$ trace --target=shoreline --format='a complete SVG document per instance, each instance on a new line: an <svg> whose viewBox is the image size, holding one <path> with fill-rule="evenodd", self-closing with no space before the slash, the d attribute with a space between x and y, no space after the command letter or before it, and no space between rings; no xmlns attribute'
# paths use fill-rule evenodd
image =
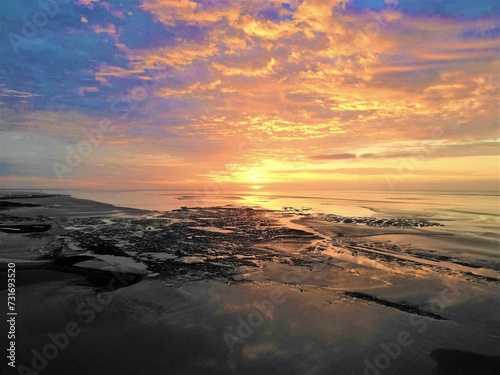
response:
<svg viewBox="0 0 500 375"><path fill-rule="evenodd" d="M431 250L413 250L412 246L392 243L391 239L400 236L411 236L415 239L424 238L428 241L434 236L449 241L454 238L448 233L433 231L432 227L439 228L442 224L421 219L347 217L330 214L316 214L306 210L285 207L278 211L259 208L226 206L206 207L187 207L170 211L149 211L111 205L104 203L62 195L50 195L38 194L29 196L8 197L0 196L0 200L17 203L23 205L29 199L30 206L13 206L0 210L2 221L0 232L18 234L49 230L55 224L54 232L61 237L66 232L76 229L69 225L64 226L57 219L74 221L79 219L108 218L118 220L148 220L153 224L155 219L166 221L184 219L196 211L226 210L226 212L241 210L250 210L262 213L269 213L278 224L302 232L301 236L308 231L312 231L324 241L332 242L335 246L325 245L325 249L330 248L328 255L334 255L336 246L348 249L354 254L364 254L372 259L399 260L461 272L490 281L500 281L500 263L479 263L436 253ZM75 251L79 246L66 242L58 244L58 249L44 250L44 258L48 259L60 256L81 254L81 250ZM208 230L206 223L201 227L192 229L188 235L196 237L196 230ZM117 249L102 252L111 255L127 255L122 251ZM217 229L219 233L231 234L231 230ZM384 236L388 241L384 242L371 240ZM38 217L33 225L29 219L34 216ZM54 224L47 224L51 219ZM44 215L50 215L50 220Z"/></svg>
<svg viewBox="0 0 500 375"><path fill-rule="evenodd" d="M84 375L91 371L103 374L161 374L167 370L175 374L207 373L242 374L302 374L316 367L315 374L331 374L334 368L340 374L363 373L367 362L372 363L383 350L381 343L392 343L404 330L413 344L404 347L383 374L432 374L436 369L449 368L449 359L459 350L473 366L480 360L495 364L500 357L499 340L497 281L446 268L450 259L440 259L435 267L427 264L404 246L369 239L381 234L388 236L406 235L442 237L439 227L377 227L356 223L319 221L308 211L275 211L233 207L189 208L163 212L142 211L68 197L28 198L42 207L23 207L0 211L1 216L12 218L21 211L20 222L41 221L52 226L48 231L36 233L0 233L0 237L6 246L0 255L21 254L26 260L17 262L19 284L17 290L20 335L17 340L17 363L30 366L33 349L41 353L49 341L47 334L63 331L68 321L74 321L81 331L57 357L47 361L47 373ZM29 261L34 257L46 256L46 261ZM0 298L6 298L6 289L0 288ZM112 340L116 345L106 345L104 338ZM143 263L147 269L136 268ZM382 254L374 255L379 247ZM0 269L1 278L7 274Z"/></svg>

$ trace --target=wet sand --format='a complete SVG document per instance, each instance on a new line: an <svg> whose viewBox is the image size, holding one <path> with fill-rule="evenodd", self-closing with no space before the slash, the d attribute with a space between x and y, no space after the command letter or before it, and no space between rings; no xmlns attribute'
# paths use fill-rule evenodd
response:
<svg viewBox="0 0 500 375"><path fill-rule="evenodd" d="M372 226L361 223L332 222L308 212L273 211L231 207L191 208L162 213L133 210L65 197L10 199L10 201L41 205L36 207L14 207L1 211L3 226L23 223L51 224L49 231L38 233L0 233L2 259L0 301L6 301L6 262L15 258L17 271L16 308L18 313L16 344L16 371L6 366L8 373L19 374L20 364L41 374L405 374L445 374L498 373L500 354L500 323L497 314L500 307L498 260L487 244L484 259L471 259L467 253L450 254L450 250L435 247L436 243L404 242L409 238L434 238L453 244L461 239L438 226ZM74 334L56 353L51 352L52 337L61 337L69 322Z"/></svg>

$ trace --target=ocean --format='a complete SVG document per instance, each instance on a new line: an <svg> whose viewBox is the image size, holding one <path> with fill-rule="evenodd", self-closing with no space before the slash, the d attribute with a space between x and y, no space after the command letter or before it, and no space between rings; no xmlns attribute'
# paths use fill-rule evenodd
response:
<svg viewBox="0 0 500 375"><path fill-rule="evenodd" d="M396 244L413 245L426 250L436 251L447 255L465 257L472 261L500 262L500 195L496 192L411 191L386 192L354 191L254 191L222 192L218 194L203 194L191 191L107 191L74 190L67 192L77 198L88 199L120 206L149 210L166 211L180 208L184 206L191 207L229 206L263 208L273 210L281 210L285 207L291 207L313 214L332 214L352 217L419 218L441 223L445 226L433 228L431 232L444 235L442 237L393 235L380 238L381 241L389 240Z"/></svg>
<svg viewBox="0 0 500 375"><path fill-rule="evenodd" d="M74 190L65 192L77 198L89 199L124 207L129 207L150 210L167 211L180 208L184 206L191 207L232 206L257 207L279 211L285 207L291 207L317 213L367 217L375 216L404 217L416 217L439 221L446 221L449 226L459 230L470 230L483 232L487 235L500 234L500 195L495 192L402 191L398 192L338 191L288 191L284 192L260 191L222 192L218 194L202 194L191 191L115 191Z"/></svg>

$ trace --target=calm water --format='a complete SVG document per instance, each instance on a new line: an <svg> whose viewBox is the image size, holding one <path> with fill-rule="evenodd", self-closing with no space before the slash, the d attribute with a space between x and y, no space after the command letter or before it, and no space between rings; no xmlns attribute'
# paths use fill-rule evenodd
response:
<svg viewBox="0 0 500 375"><path fill-rule="evenodd" d="M325 213L345 216L410 217L438 221L444 224L444 231L459 234L470 234L472 242L475 238L490 241L489 249L500 255L500 195L496 192L400 191L396 192L338 191L255 191L223 192L216 194L206 194L195 191L114 191L72 190L52 192L69 194L77 198L88 199L124 207L163 211L177 209L183 206L192 207L230 206L259 207L280 211L284 207L291 207L313 213Z"/></svg>
<svg viewBox="0 0 500 375"><path fill-rule="evenodd" d="M466 193L446 192L370 192L294 191L281 192L265 191L227 192L216 194L201 194L191 191L178 191L174 192L164 191L115 191L111 192L80 190L75 190L67 192L75 197L95 200L116 205L152 210L169 210L176 209L182 206L195 207L221 206L225 205L242 206L256 206L269 209L281 209L286 206L297 208L310 208L313 212L330 213L349 216L370 216L378 214L386 214L406 216L422 216L452 218L467 220L491 222L497 222L500 215L500 196L495 193L473 192Z"/></svg>
<svg viewBox="0 0 500 375"><path fill-rule="evenodd" d="M286 206L301 209L309 209L313 212L335 214L345 216L415 217L444 222L449 230L465 231L488 236L500 240L500 196L496 193L474 192L371 192L293 191L282 192L264 191L253 191L212 194L201 194L191 191L179 191L173 192L163 191L103 192L95 191L76 190L68 192L75 197L89 199L121 206L160 211L177 209L183 206L198 207L223 206L227 205L260 207L268 209L279 210Z"/></svg>

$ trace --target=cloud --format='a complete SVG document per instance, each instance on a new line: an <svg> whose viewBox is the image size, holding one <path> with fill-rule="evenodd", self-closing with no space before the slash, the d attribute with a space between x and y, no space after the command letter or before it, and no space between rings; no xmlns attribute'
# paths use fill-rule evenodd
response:
<svg viewBox="0 0 500 375"><path fill-rule="evenodd" d="M357 155L356 154L348 153L342 153L338 154L334 154L314 155L309 157L309 159L314 160L338 160L353 159L357 157Z"/></svg>
<svg viewBox="0 0 500 375"><path fill-rule="evenodd" d="M447 158L481 156L500 156L500 139L498 140L486 140L478 142L471 142L456 144L423 144L412 147L396 145L385 147L385 149L389 148L397 149L397 151L382 151L375 153L340 153L334 154L312 155L307 159L321 161L359 159L357 160L398 159L414 159Z"/></svg>
<svg viewBox="0 0 500 375"><path fill-rule="evenodd" d="M494 0L483 0L472 5L468 0L453 0L432 2L424 1L400 0L399 3L400 4L399 8L405 13L415 16L439 16L462 20L466 20L486 18L493 18L500 12L500 4Z"/></svg>
<svg viewBox="0 0 500 375"><path fill-rule="evenodd" d="M276 64L276 60L272 57L271 60L263 67L259 69L247 68L236 68L232 67L230 68L218 63L213 63L212 65L215 69L219 71L224 75L232 76L236 75L249 76L249 77L256 76L261 76L270 74L274 72L274 67Z"/></svg>
<svg viewBox="0 0 500 375"><path fill-rule="evenodd" d="M451 172L446 172L424 169L419 169L415 171L403 171L398 168L380 168L382 167L358 168L355 167L351 168L343 168L321 169L309 168L311 169L297 169L273 170L270 172L288 176L296 174L306 174L310 176L314 176L317 180L323 177L330 178L334 175L352 175L365 177L368 176L381 176L411 174L429 176L461 176L461 173L455 171Z"/></svg>
<svg viewBox="0 0 500 375"><path fill-rule="evenodd" d="M259 0L180 0L102 1L82 0L61 5L57 13L30 38L22 35L23 23L40 10L37 3L29 1L0 1L2 16L0 54L0 107L2 124L6 129L32 136L45 135L57 138L60 145L77 141L82 130L108 120L118 124L116 132L107 140L109 147L94 156L100 163L92 163L101 178L106 168L95 165L118 165L119 156L132 153L156 160L204 166L190 175L172 167L173 173L184 180L200 181L236 159L239 163L262 164L271 153L277 159L306 164L302 169L331 164L344 168L346 163L353 163L367 172L381 160L396 164L397 160L425 154L425 160L456 158L495 157L498 128L499 61L498 56L499 20L491 15L498 14L498 2L486 0L465 5L463 1L313 0L274 2ZM266 145L267 151L237 152L231 146L244 140L252 140ZM143 175L160 173L159 166L131 157ZM9 32L22 37L12 47ZM149 156L142 153L138 144L153 151ZM164 152L171 158L161 159Z"/></svg>
<svg viewBox="0 0 500 375"><path fill-rule="evenodd" d="M349 0L344 4L344 9L351 12L363 12L372 11L379 12L387 9L398 10L407 15L422 17L436 17L436 16L461 20L467 20L485 18L493 18L500 12L500 6L498 2L494 0L483 0L472 6L469 0L446 0L426 1L404 0L396 0L392 1L384 0Z"/></svg>

